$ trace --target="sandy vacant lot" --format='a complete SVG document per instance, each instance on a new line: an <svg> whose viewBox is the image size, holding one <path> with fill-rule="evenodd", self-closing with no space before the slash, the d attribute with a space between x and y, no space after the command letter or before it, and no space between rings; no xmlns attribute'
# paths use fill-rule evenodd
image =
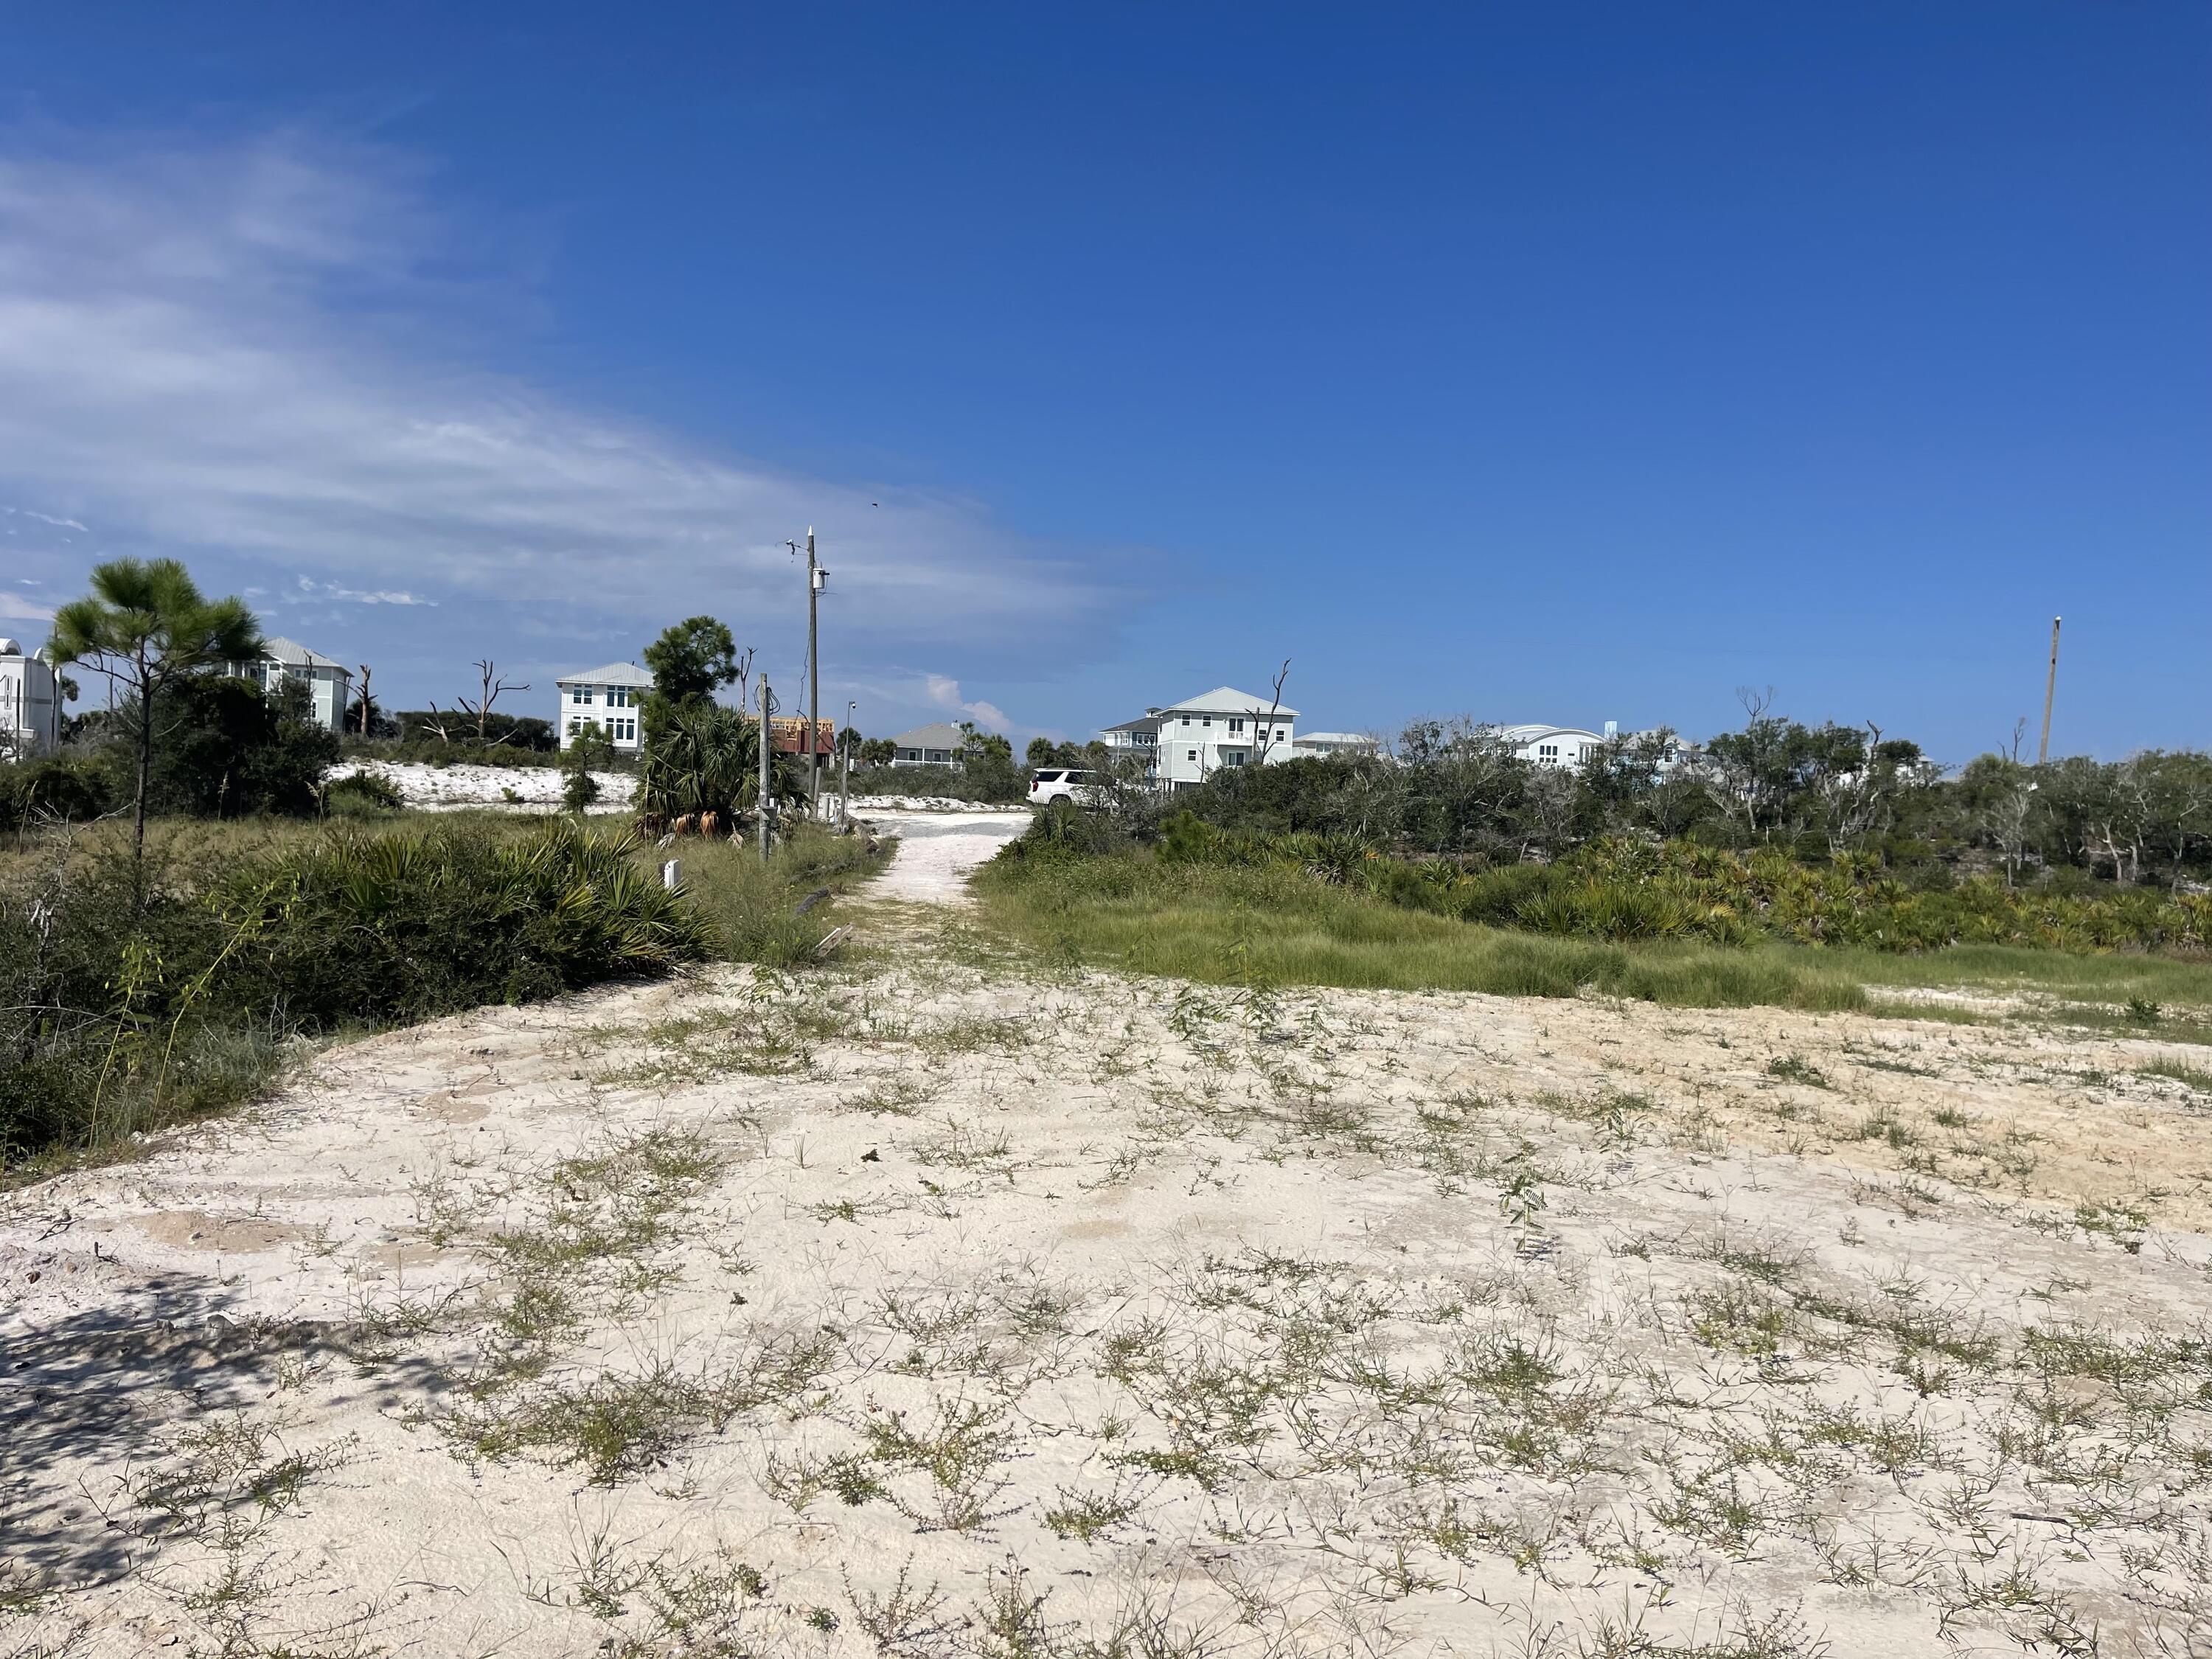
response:
<svg viewBox="0 0 2212 1659"><path fill-rule="evenodd" d="M14 1194L0 1236L0 1653L143 1654L1656 1655L2212 1653L2212 1382L2206 1100L2136 1071L2151 1044L1847 1017L1341 993L1259 996L1027 967L997 952L958 907L957 873L1007 830L946 823L908 839L850 961L792 981L732 971L454 1019L335 1051L272 1106L125 1166Z"/></svg>

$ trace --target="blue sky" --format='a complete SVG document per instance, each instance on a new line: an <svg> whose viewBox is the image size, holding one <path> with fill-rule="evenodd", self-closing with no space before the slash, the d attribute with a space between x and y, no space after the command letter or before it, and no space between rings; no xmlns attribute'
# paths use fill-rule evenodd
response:
<svg viewBox="0 0 2212 1659"><path fill-rule="evenodd" d="M1386 729L1419 714L1723 728L1747 684L1805 719L1872 720L1959 761L2039 712L2050 616L2068 617L2056 746L2107 754L2212 741L2212 11L2199 5L626 8L555 5L15 9L0 61L0 629L29 635L103 554L167 550L408 705L453 699L487 652L549 698L553 674L635 653L669 619L720 614L787 684L799 667L804 594L781 542L815 524L833 574L823 651L825 704L857 697L872 732L969 711L994 726L1074 734L1224 681L1258 687L1283 657L1308 726Z"/></svg>

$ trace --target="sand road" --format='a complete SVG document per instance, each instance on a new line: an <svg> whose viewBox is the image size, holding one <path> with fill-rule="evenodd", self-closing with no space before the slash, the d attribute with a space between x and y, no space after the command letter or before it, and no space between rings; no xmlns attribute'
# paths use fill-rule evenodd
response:
<svg viewBox="0 0 2212 1659"><path fill-rule="evenodd" d="M1001 813L870 813L865 819L883 832L900 837L900 850L890 868L871 886L878 897L955 905L969 902L964 885L967 875L1030 826L1029 816Z"/></svg>
<svg viewBox="0 0 2212 1659"><path fill-rule="evenodd" d="M2203 1234L2212 1102L2134 1069L2157 1049L2142 1040L1849 1017L1346 992L1255 997L1011 960L941 898L1021 820L910 825L870 917L879 946L818 973L772 979L735 969L464 1016L335 1049L255 1114L181 1135L142 1160L9 1194L0 1213L0 1654L508 1655L1826 1655L2212 1653L2212 1242Z"/></svg>

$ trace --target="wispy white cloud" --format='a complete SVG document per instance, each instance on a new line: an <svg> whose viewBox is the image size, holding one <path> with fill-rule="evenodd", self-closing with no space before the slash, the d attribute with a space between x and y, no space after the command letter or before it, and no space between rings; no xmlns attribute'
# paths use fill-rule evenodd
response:
<svg viewBox="0 0 2212 1659"><path fill-rule="evenodd" d="M76 531L82 532L87 532L87 526L73 519L56 517L29 509L21 509L12 507L0 507L0 512L11 516L20 515L25 518L52 526Z"/></svg>
<svg viewBox="0 0 2212 1659"><path fill-rule="evenodd" d="M51 622L55 613L52 609L40 606L19 595L0 591L0 619Z"/></svg>
<svg viewBox="0 0 2212 1659"><path fill-rule="evenodd" d="M91 159L0 153L0 489L54 507L48 519L117 550L141 545L313 574L315 603L410 605L432 591L453 607L479 599L537 604L600 628L647 629L713 605L780 627L799 599L782 541L814 524L836 575L828 603L843 650L983 647L1041 657L1094 634L1110 607L1080 563L1006 529L979 503L954 495L804 477L470 365L449 323L474 301L441 275L452 241L403 159L285 134L227 147L166 146Z"/></svg>
<svg viewBox="0 0 2212 1659"><path fill-rule="evenodd" d="M302 592L347 603L410 606L434 606L435 601L403 591L374 591L355 589L336 583L318 582L306 576L296 577L296 586Z"/></svg>

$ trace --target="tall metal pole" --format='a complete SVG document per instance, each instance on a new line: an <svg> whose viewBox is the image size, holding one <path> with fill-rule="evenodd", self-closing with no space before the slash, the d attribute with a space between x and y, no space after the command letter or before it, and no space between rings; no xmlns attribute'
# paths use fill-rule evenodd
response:
<svg viewBox="0 0 2212 1659"><path fill-rule="evenodd" d="M2047 760L2058 654L2061 618L2054 616L2052 631L2045 702L2039 750L2038 765L2043 765Z"/></svg>
<svg viewBox="0 0 2212 1659"><path fill-rule="evenodd" d="M818 739L820 724L817 615L817 601L822 582L817 562L815 531L810 526L807 534L809 588L809 639L808 655L810 685L807 749L809 757L810 798L817 816L821 781Z"/></svg>
<svg viewBox="0 0 2212 1659"><path fill-rule="evenodd" d="M849 784L853 745L842 733L837 742L842 759L841 801L841 823L848 829L851 823ZM857 701L848 701L847 733L854 732L853 721L857 707Z"/></svg>
<svg viewBox="0 0 2212 1659"><path fill-rule="evenodd" d="M757 801L760 853L765 865L769 857L770 763L770 736L769 718L771 702L769 677L764 669L759 678L758 775Z"/></svg>

